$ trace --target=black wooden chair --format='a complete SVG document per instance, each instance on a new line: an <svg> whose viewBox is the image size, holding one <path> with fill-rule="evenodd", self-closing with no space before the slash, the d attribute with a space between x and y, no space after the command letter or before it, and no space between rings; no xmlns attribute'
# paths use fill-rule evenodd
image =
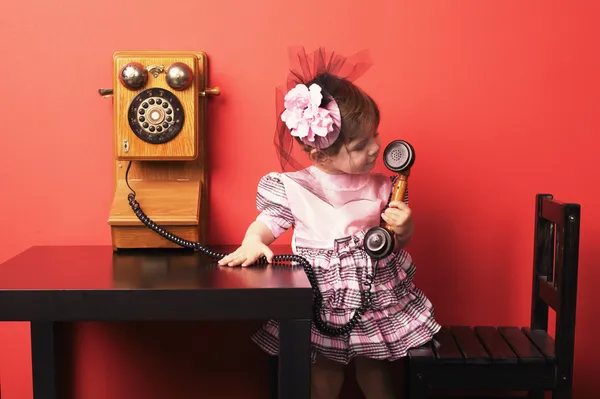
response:
<svg viewBox="0 0 600 399"><path fill-rule="evenodd" d="M425 399L432 390L444 392L490 392L527 391L529 398L542 399L545 391L552 391L552 399L570 399L572 390L579 245L580 205L563 203L554 199L550 194L536 194L531 319L529 327L461 326L444 326L433 343L410 350L408 357L408 399ZM556 341L548 333L548 306L556 311Z"/></svg>

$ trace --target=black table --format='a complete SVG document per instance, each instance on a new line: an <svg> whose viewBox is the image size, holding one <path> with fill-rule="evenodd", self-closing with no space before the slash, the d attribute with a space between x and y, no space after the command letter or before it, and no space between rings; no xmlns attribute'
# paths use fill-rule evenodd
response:
<svg viewBox="0 0 600 399"><path fill-rule="evenodd" d="M81 321L189 320L263 320L272 318L281 320L278 397L288 399L310 399L310 328L312 291L302 267L288 264L258 265L231 268L218 266L214 259L186 250L129 250L114 252L110 246L42 246L31 248L0 265L0 321L31 321L33 391L35 399L60 399L61 371L55 351L61 324ZM275 247L274 253L289 253L289 247ZM235 247L213 247L218 251L229 252Z"/></svg>

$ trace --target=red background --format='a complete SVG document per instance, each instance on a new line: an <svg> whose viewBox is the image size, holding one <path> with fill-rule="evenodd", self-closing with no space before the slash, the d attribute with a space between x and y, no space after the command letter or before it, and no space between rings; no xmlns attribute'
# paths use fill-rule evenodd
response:
<svg viewBox="0 0 600 399"><path fill-rule="evenodd" d="M413 143L418 157L411 179L411 203L415 213L416 235L410 249L418 265L417 282L436 305L441 323L527 324L529 319L534 195L539 192L553 192L558 199L582 203L580 275L575 358L575 398L600 397L600 389L593 384L593 370L600 351L594 337L600 332L597 321L598 282L598 177L597 155L600 99L599 3L591 1L559 2L509 1L425 1L373 0L357 7L344 0L290 2L262 0L252 2L222 1L59 1L22 0L3 3L0 15L0 49L3 77L0 100L2 138L0 215L2 224L0 260L4 260L34 244L109 244L108 211L112 196L112 102L98 97L97 88L111 86L112 52L124 49L197 49L209 53L211 83L222 88L222 96L210 100L211 243L239 243L248 224L255 218L254 195L259 177L278 167L272 148L274 88L286 79L287 45L328 46L345 53L369 47L375 66L358 82L376 98L382 109L381 135L384 143L400 137ZM264 357L249 341L253 323L179 325L175 324L115 325L84 323L76 327L74 378L77 398L180 397L265 397ZM0 323L0 375L4 399L31 399L31 379L28 324ZM136 344L140 333L150 334Z"/></svg>

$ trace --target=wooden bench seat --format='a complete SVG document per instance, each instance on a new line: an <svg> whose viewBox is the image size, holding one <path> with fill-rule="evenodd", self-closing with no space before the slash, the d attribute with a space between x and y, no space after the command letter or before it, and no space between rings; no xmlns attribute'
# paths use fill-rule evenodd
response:
<svg viewBox="0 0 600 399"><path fill-rule="evenodd" d="M408 351L408 399L425 399L433 391L445 391L511 393L515 391L527 391L529 399L544 399L544 391L552 391L552 399L571 399L574 349L579 245L580 205L564 203L556 200L549 194L536 195L531 312L530 326L489 326L444 326L431 343ZM556 313L556 341L548 333L548 311L551 307Z"/></svg>
<svg viewBox="0 0 600 399"><path fill-rule="evenodd" d="M445 326L435 337L436 344L431 343L410 351L409 358L417 379L414 384L421 385L425 383L423 373L419 373L419 369L427 367L428 389L462 389L465 385L474 390L531 390L532 381L537 381L537 390L551 390L553 386L556 358L554 351L554 339L542 330L533 330L529 328L478 326L473 328L468 326ZM436 371L436 363L440 366Z"/></svg>

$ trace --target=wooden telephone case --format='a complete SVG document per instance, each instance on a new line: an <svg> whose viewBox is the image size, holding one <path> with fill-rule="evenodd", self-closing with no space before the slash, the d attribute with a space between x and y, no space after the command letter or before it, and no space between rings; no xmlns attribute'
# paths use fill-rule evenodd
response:
<svg viewBox="0 0 600 399"><path fill-rule="evenodd" d="M189 51L118 51L113 54L113 89L99 89L100 94L105 97L113 97L114 123L115 190L108 221L110 225L113 249L130 248L180 248L180 246L164 238L144 225L134 213L128 201L129 183L146 215L164 229L184 239L196 242L205 240L208 203L206 157L207 97L220 94L219 88L208 88L208 61L205 53ZM129 170L126 182L126 172L129 166Z"/></svg>

